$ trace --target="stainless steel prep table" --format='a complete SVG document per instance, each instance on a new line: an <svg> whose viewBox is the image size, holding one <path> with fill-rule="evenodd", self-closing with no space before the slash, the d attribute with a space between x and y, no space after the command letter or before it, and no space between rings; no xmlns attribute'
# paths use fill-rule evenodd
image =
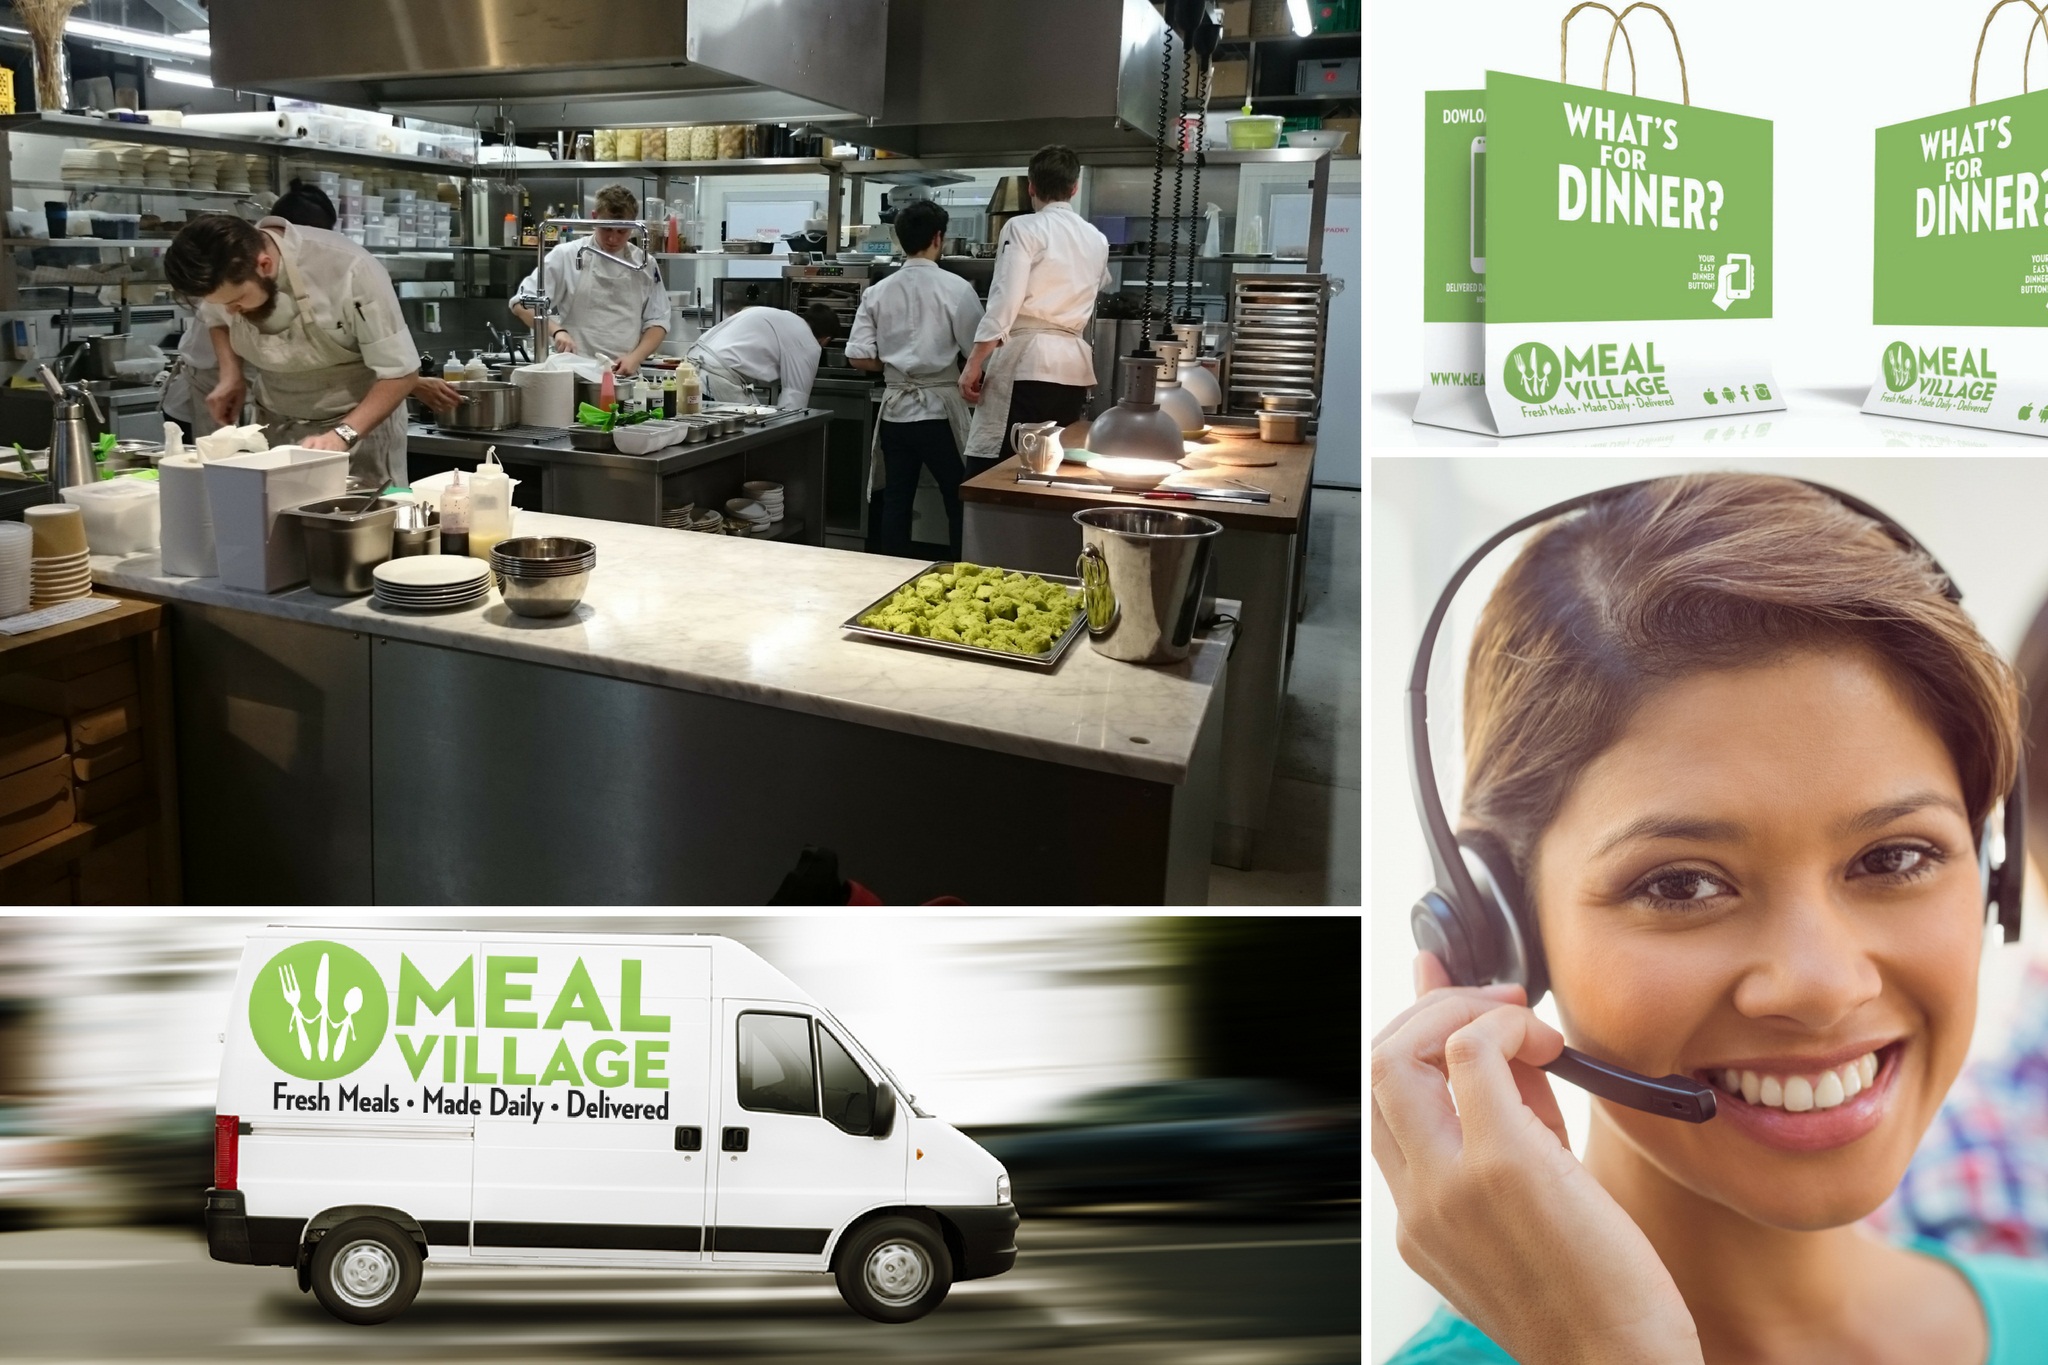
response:
<svg viewBox="0 0 2048 1365"><path fill-rule="evenodd" d="M723 510L726 500L740 495L742 483L768 479L785 485L786 518L775 538L822 545L825 525L826 437L831 413L808 408L729 438L667 448L646 456L576 450L565 431L547 439L531 434L552 429L526 428L504 433L454 433L415 423L408 431L408 473L415 478L450 469L470 470L493 445L509 474L523 482L515 492L515 504L528 510L653 526L660 526L662 508L687 503Z"/></svg>

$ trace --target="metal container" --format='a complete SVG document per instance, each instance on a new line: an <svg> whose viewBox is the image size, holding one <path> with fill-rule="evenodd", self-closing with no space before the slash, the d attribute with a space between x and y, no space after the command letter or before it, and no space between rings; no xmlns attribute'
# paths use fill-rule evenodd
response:
<svg viewBox="0 0 2048 1365"><path fill-rule="evenodd" d="M876 627L862 625L860 619L886 604L899 591L929 573L950 571L957 566L954 562L941 561L927 565L841 623L842 630L884 642L914 649L981 659L988 662L1024 666L1048 671L1054 668L1087 624L1085 613L1077 613L1069 626L1044 653L1037 655L1019 655L977 646L923 637L902 635ZM1079 589L1080 580L1051 574L1040 574L1045 581Z"/></svg>
<svg viewBox="0 0 2048 1365"><path fill-rule="evenodd" d="M1305 442L1306 413L1263 410L1258 414L1260 438L1264 442L1276 444L1297 444Z"/></svg>
<svg viewBox="0 0 2048 1365"><path fill-rule="evenodd" d="M542 618L568 615L581 601L596 560L596 546L590 541L565 537L516 537L499 542L491 551L491 562L504 602L515 614Z"/></svg>
<svg viewBox="0 0 2048 1365"><path fill-rule="evenodd" d="M421 504L401 505L398 511L392 534L392 558L397 558L440 553L439 511Z"/></svg>
<svg viewBox="0 0 2048 1365"><path fill-rule="evenodd" d="M1188 656L1221 525L1208 518L1176 512L1106 506L1073 513L1073 520L1082 528L1083 548L1077 562L1091 643L1098 652L1121 661L1146 664L1175 663Z"/></svg>
<svg viewBox="0 0 2048 1365"><path fill-rule="evenodd" d="M605 452L616 453L617 449L611 431L580 425L568 429L572 446L578 450L593 452Z"/></svg>
<svg viewBox="0 0 2048 1365"><path fill-rule="evenodd" d="M399 504L396 500L352 495L302 504L287 511L303 527L309 581L314 591L323 595L348 597L366 595L374 588L373 569L393 557L393 529Z"/></svg>
<svg viewBox="0 0 2048 1365"><path fill-rule="evenodd" d="M1263 411L1308 414L1314 412L1315 398L1309 394L1272 392L1260 394L1260 405Z"/></svg>
<svg viewBox="0 0 2048 1365"><path fill-rule="evenodd" d="M500 430L519 424L521 412L521 391L515 384L494 380L451 381L451 385L463 398L454 413L437 417L437 424L442 430L487 432Z"/></svg>

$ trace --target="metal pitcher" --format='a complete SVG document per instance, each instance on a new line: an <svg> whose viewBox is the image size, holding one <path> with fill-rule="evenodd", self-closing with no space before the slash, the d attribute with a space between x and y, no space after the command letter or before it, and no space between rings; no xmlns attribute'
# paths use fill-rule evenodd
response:
<svg viewBox="0 0 2048 1365"><path fill-rule="evenodd" d="M1179 662L1188 656L1214 553L1214 539L1224 528L1211 519L1178 512L1105 506L1072 514L1082 531L1083 549L1076 563L1092 647L1111 658L1133 663L1158 664Z"/></svg>

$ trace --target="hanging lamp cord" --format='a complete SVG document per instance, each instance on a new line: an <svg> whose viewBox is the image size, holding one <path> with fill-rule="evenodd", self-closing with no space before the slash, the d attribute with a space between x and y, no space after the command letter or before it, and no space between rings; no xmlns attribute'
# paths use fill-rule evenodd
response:
<svg viewBox="0 0 2048 1365"><path fill-rule="evenodd" d="M1170 227L1165 316L1161 332L1162 340L1173 335L1172 327L1176 319L1175 299L1178 287L1185 172L1187 163L1185 120L1188 104L1187 88L1188 66L1195 58L1194 48L1190 45L1185 48L1181 83L1173 102L1177 109L1171 132L1174 162L1172 212Z"/></svg>
<svg viewBox="0 0 2048 1365"><path fill-rule="evenodd" d="M1151 190L1151 229L1147 246L1147 269L1143 297L1140 351L1150 351L1153 336L1154 296L1158 260L1157 243L1166 153L1169 134L1168 123L1171 104L1171 73L1173 65L1173 31L1170 27L1165 30L1159 97L1159 129L1155 152L1154 172ZM1171 288L1166 304L1171 308Z"/></svg>
<svg viewBox="0 0 2048 1365"><path fill-rule="evenodd" d="M1194 143L1194 171L1190 211L1197 218L1204 216L1201 197L1201 177L1205 161L1207 114L1213 76L1213 57L1205 60L1201 68L1200 91L1196 109L1198 115ZM1199 229L1191 227L1188 275L1185 314L1191 316L1195 313L1196 263L1200 253Z"/></svg>

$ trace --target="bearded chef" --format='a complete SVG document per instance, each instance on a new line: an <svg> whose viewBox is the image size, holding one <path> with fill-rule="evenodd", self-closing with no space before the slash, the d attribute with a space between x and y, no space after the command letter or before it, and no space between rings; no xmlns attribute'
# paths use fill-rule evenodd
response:
<svg viewBox="0 0 2048 1365"><path fill-rule="evenodd" d="M406 415L403 406L418 373L418 354L388 274L363 248L337 233L269 216L254 224L228 214L206 214L181 229L164 255L165 274L173 289L198 302L199 323L212 334L219 379L205 399L212 419L225 425L238 420L245 398L252 394L269 442L348 452L351 483L358 488L406 483Z"/></svg>
<svg viewBox="0 0 2048 1365"><path fill-rule="evenodd" d="M1013 453L1010 431L1018 423L1051 420L1067 425L1080 420L1095 376L1092 348L1085 335L1099 293L1110 287L1107 237L1076 213L1070 203L1078 185L1079 161L1072 149L1054 144L1037 151L1028 165L1029 195L1035 212L1011 219L1002 229L984 316L959 385L964 396L978 405L964 454L969 479Z"/></svg>
<svg viewBox="0 0 2048 1365"><path fill-rule="evenodd" d="M628 226L595 228L589 238L564 239L547 254L543 268L525 277L518 293L545 292L554 312L547 322L553 349L611 358L616 373L633 376L666 336L670 307L657 265L644 250L631 245ZM622 185L610 185L598 193L594 217L631 223L639 214L638 199ZM533 311L515 302L509 310L524 326L533 327Z"/></svg>

